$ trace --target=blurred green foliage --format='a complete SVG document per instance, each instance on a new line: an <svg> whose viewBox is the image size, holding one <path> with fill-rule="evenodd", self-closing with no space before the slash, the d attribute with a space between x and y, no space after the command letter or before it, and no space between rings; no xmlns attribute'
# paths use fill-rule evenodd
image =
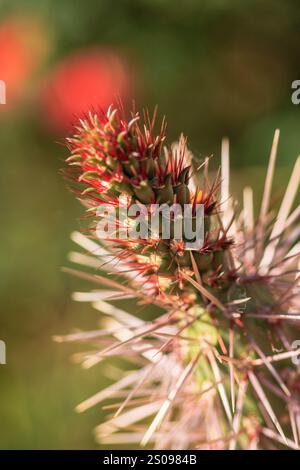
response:
<svg viewBox="0 0 300 470"><path fill-rule="evenodd" d="M122 52L131 63L134 77L133 94L139 107L159 105L159 113L167 115L170 140L175 139L181 131L188 135L192 149L198 157L215 154L214 165L218 165L220 142L223 135L228 135L231 142L232 164L236 169L231 180L235 193L240 196L242 184L254 183L258 198L274 129L278 126L282 132L279 150L279 170L276 187L278 194L282 193L294 159L300 152L299 127L300 109L291 104L291 82L300 77L299 39L300 4L295 0L202 0L89 0L85 2L81 0L2 0L0 6L0 22L10 15L23 13L39 15L44 19L53 44L52 53L35 79L37 83L56 62L71 52L90 45L110 45ZM58 142L62 138L46 131L36 106L26 99L21 108L6 116L2 109L0 118L0 162L1 245L0 284L1 302L0 337L7 342L7 366L0 366L0 448L94 448L92 429L101 418L101 410L93 410L82 416L75 415L74 406L90 394L94 393L106 382L101 373L101 366L92 371L83 371L68 360L75 347L54 344L51 339L52 334L70 332L74 327L95 328L99 315L86 305L77 305L70 300L70 293L82 283L60 272L72 247L68 234L78 227L83 210L68 190L59 173L66 151Z"/></svg>

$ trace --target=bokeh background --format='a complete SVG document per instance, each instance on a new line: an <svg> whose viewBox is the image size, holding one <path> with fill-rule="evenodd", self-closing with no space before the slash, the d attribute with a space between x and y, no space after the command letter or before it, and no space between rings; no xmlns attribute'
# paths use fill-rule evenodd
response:
<svg viewBox="0 0 300 470"><path fill-rule="evenodd" d="M77 115L91 106L107 106L119 93L127 107L135 98L138 108L159 106L159 115L167 115L170 143L182 131L189 136L190 147L198 158L214 154L213 165L218 166L221 137L227 135L231 141L232 191L239 197L243 184L253 184L258 204L274 128L279 127L281 131L274 198L282 194L295 158L300 152L300 108L291 103L291 82L300 78L300 3L296 0L96 0L0 0L0 79L5 80L7 88L7 105L0 105L0 198L1 234L0 293L1 297L0 338L7 343L7 365L0 365L0 448L96 448L91 430L101 419L102 409L93 409L82 415L75 415L74 406L110 381L103 376L101 366L85 372L69 360L75 346L57 345L51 339L53 334L70 332L75 328L95 328L99 315L88 306L75 304L70 298L71 292L78 287L78 281L61 272L61 266L67 264L67 252L73 248L68 234L79 227L83 209L69 192L59 172L66 154L63 141Z"/></svg>

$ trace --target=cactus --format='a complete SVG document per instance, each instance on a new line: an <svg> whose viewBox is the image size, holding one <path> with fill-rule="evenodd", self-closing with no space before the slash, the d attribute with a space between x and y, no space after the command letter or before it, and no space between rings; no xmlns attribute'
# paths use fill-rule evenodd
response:
<svg viewBox="0 0 300 470"><path fill-rule="evenodd" d="M229 195L229 160L227 140L223 140L221 170L211 179L208 159L197 165L187 147L186 140L182 135L177 144L166 146L166 125L164 119L156 135L155 117L145 113L142 126L139 113L134 110L128 120L123 109L110 107L107 112L91 113L80 122L73 137L68 139L69 156L67 160L75 192L87 209L90 231L88 236L76 232L71 237L86 253L71 253L71 260L93 271L66 270L97 285L97 290L74 293L74 299L91 302L102 314L103 329L56 337L57 341L77 341L91 344L93 349L78 356L86 368L118 356L130 364L131 371L118 371L119 379L114 383L77 406L79 412L114 398L113 414L96 428L96 440L104 445L138 445L164 449L250 449L299 448L300 431L299 370L296 363L299 350L294 347L300 322L299 231L299 206L294 208L300 177L300 158L296 163L277 215L271 212L270 199L279 135L279 131L275 131L259 217L254 219L251 187L245 188L243 209L239 214ZM139 239L121 239L117 236L121 226L107 240L99 241L96 236L97 209L102 206L116 208L120 195L125 209L134 203L146 205L157 204L190 204L194 218L196 204L202 204L204 212L204 239L200 248L189 249L183 233L181 240L171 232L169 239L162 239L160 231L155 234L149 230L148 237ZM143 315L132 313L150 305L155 309L155 320L142 320ZM129 312L119 307L115 302L132 298L135 306ZM108 271L105 277L94 270Z"/></svg>

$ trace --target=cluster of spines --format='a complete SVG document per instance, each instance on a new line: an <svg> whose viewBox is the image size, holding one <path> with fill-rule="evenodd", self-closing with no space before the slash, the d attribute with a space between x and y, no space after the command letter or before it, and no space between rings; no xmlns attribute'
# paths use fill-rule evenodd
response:
<svg viewBox="0 0 300 470"><path fill-rule="evenodd" d="M154 121L147 116L145 126L141 129L138 114L134 113L129 123L119 110L109 109L108 114L90 115L83 121L69 144L72 154L68 162L78 168L77 176L81 198L91 209L104 202L115 204L118 196L126 191L129 203L138 201L144 204L202 202L205 208L206 226L204 245L201 250L187 253L183 244L174 240L145 240L138 243L131 240L124 242L112 240L112 253L119 261L125 275L131 270L131 280L140 275L136 297L147 303L142 287L160 277L170 281L160 286L159 296L151 290L148 300L166 308L168 314L131 338L134 343L138 336L142 345L145 334L158 331L166 325L177 325L177 332L154 354L175 350L182 362L183 370L178 379L179 384L193 373L201 395L208 381L215 381L213 388L218 390L227 418L234 432L239 434L239 446L246 447L266 438L296 449L299 444L298 401L295 392L299 386L299 375L289 367L274 366L282 360L295 355L290 349L291 342L287 336L290 320L294 326L298 321L299 277L293 278L295 272L285 271L296 238L287 237L289 228L297 219L297 210L288 217L299 181L299 159L296 165L278 217L286 224L279 234L284 241L278 252L272 248L274 240L262 231L266 226L270 181L269 175L274 172L269 167L263 202L264 210L257 227L241 227L235 220L232 226L224 227L217 195L219 188L218 177L211 186L206 182L203 190L190 184L194 169L186 161L186 143L183 138L177 149L165 148L165 123L163 122L159 135L154 137ZM278 419L264 391L264 387L285 401L290 417L294 441L286 437L283 430L285 419ZM229 368L229 389L231 396L231 410L226 397L228 390L223 387L217 360L221 362L221 369ZM161 408L146 434L147 440L160 424L163 414ZM261 272L260 265L271 249L274 260L265 272ZM289 350L283 353L276 351L273 336ZM128 343L127 340L105 349L103 355ZM263 420L274 423L275 431L263 426ZM232 435L229 446L235 448L238 435ZM273 146L271 156L271 167L275 166ZM264 249L265 253L261 261L256 255ZM263 374L255 370L263 365L265 369ZM251 384L252 392L246 392L248 382ZM162 408L168 407L169 394ZM253 400L253 391L258 396L258 401ZM270 356L270 343L275 352ZM176 385L175 390L179 399L180 393ZM239 394L235 397L236 382ZM228 220L234 221L231 213Z"/></svg>
<svg viewBox="0 0 300 470"><path fill-rule="evenodd" d="M193 269L193 261L197 264L198 268L203 274L204 283L213 288L221 287L226 282L225 263L225 252L232 242L225 232L217 228L211 230L212 220L219 210L215 195L219 187L218 178L204 190L197 187L192 192L188 186L194 170L186 161L186 141L182 137L176 150L164 146L165 140L165 121L162 122L158 135L154 135L155 115L152 119L146 114L144 127L140 127L140 116L133 112L129 123L119 110L110 108L107 113L89 114L77 129L76 135L67 141L72 155L66 161L78 169L77 178L80 189L80 196L90 207L96 207L102 203L116 205L118 196L125 193L129 196L128 204L136 201L146 205L153 204L190 204L194 212L197 204L204 204L205 230L203 247L191 254L185 248L184 242L173 240L154 240L150 238L135 245L136 253L143 256L143 262L146 255L156 255L157 262L153 264L154 256L151 257L148 269L145 263L140 263L140 268L144 274L151 274L155 270L159 276L170 276L173 283L182 285L183 281L180 271ZM124 255L132 255L132 242L116 240Z"/></svg>

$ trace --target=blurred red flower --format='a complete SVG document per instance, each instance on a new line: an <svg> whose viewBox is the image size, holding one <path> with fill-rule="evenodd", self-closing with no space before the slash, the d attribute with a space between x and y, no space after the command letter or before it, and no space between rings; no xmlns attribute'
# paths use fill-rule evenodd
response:
<svg viewBox="0 0 300 470"><path fill-rule="evenodd" d="M39 18L35 18L22 16L13 16L0 23L0 79L6 82L7 98L7 105L9 106L15 103L25 92L29 81L48 48L48 42L42 25Z"/></svg>
<svg viewBox="0 0 300 470"><path fill-rule="evenodd" d="M101 107L105 109L115 100L116 96L120 96L125 101L129 94L130 82L129 73L129 69L126 63L116 52L111 49L93 49L80 50L62 61L48 78L41 95L42 106L48 123L57 130L65 132L74 122L79 117L88 111Z"/></svg>

